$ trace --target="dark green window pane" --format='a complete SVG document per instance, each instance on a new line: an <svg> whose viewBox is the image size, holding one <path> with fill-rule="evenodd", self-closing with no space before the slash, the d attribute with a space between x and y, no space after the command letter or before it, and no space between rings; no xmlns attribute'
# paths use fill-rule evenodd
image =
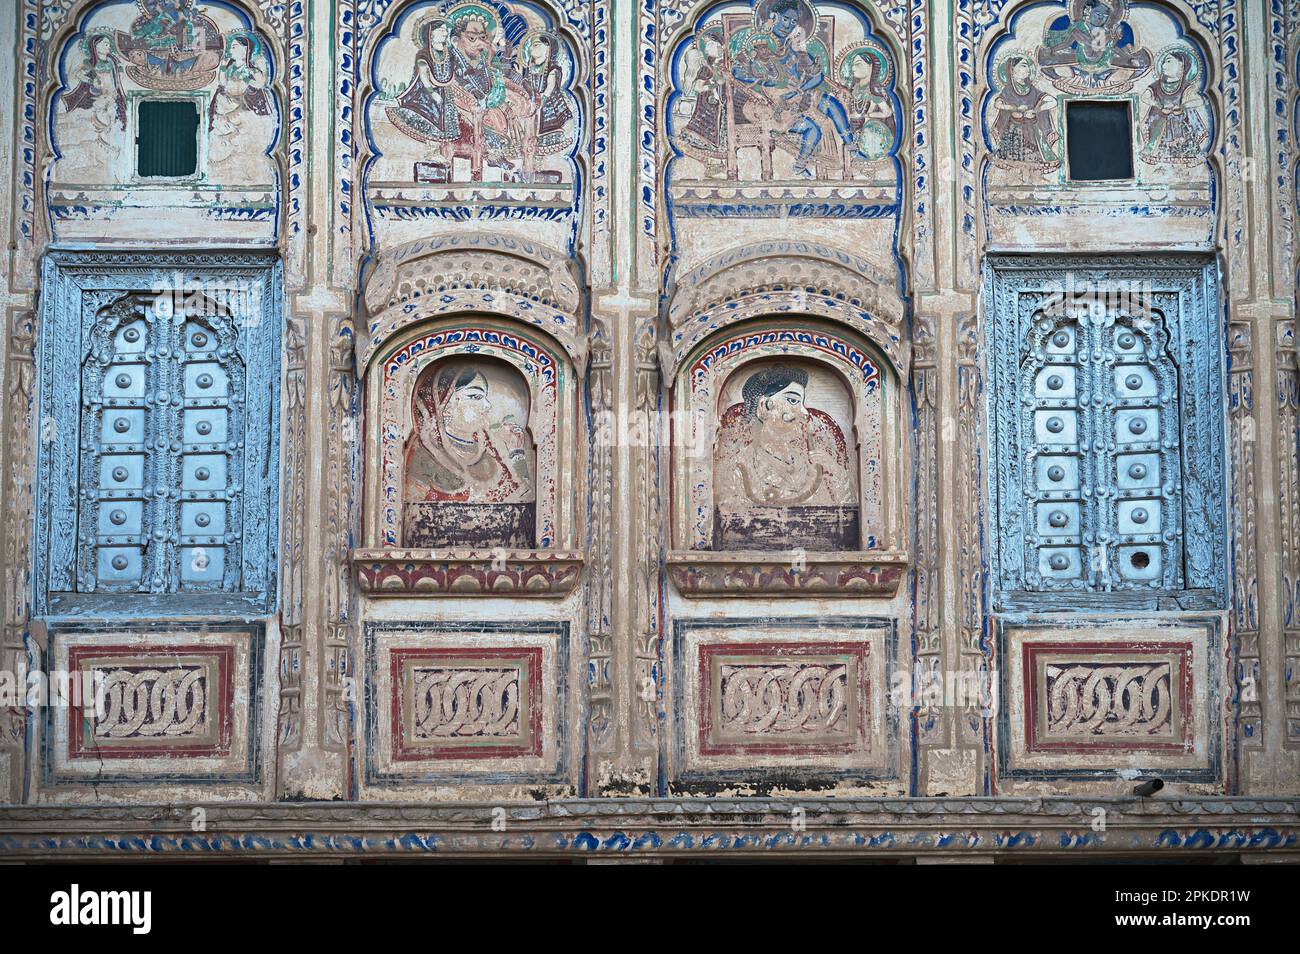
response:
<svg viewBox="0 0 1300 954"><path fill-rule="evenodd" d="M192 101L169 100L165 101L147 101L140 103L138 114L137 159L138 175L145 177L176 177L193 175L197 167L197 138L199 115L196 104Z"/></svg>
<svg viewBox="0 0 1300 954"><path fill-rule="evenodd" d="M1068 102L1066 111L1069 178L1073 180L1108 180L1133 178L1132 142L1132 129L1128 104L1124 102Z"/></svg>

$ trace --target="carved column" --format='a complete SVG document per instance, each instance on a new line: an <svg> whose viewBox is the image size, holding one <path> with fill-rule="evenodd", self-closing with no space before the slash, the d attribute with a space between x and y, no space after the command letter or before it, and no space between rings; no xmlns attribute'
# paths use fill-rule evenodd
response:
<svg viewBox="0 0 1300 954"><path fill-rule="evenodd" d="M980 545L983 401L976 309L978 251L972 207L974 158L969 134L973 88L973 28L968 10L914 22L913 73L928 78L930 119L914 118L932 128L965 127L968 135L916 137L914 164L931 172L924 184L932 201L919 210L915 231L913 311L915 434L915 593L917 726L918 794L983 794L985 721L977 701L944 689L977 685L984 671L982 573ZM955 62L932 53L955 43L966 53ZM919 171L913 188L922 188Z"/></svg>
<svg viewBox="0 0 1300 954"><path fill-rule="evenodd" d="M641 29L646 15L631 5L614 5L611 12L598 14L595 31L597 64L613 61L608 73L616 79L595 99L595 151L610 186L593 197L590 396L592 420L591 493L589 516L589 696L587 788L591 794L649 794L656 770L654 666L658 651L657 628L659 574L656 451L659 386L653 332L657 311L653 268L637 225L628 215L644 175L653 179L654 169L640 169L631 129L636 124L642 73L635 46L623 40Z"/></svg>
<svg viewBox="0 0 1300 954"><path fill-rule="evenodd" d="M1233 464L1241 479L1232 483L1239 538L1235 551L1234 606L1238 657L1237 678L1240 791L1254 794L1293 790L1300 775L1300 737L1296 733L1297 688L1294 673L1299 628L1295 616L1297 469L1294 327L1294 196L1284 91L1295 82L1281 54L1296 11L1277 5L1242 6L1236 17L1222 20L1222 55L1232 69L1225 73L1225 107L1232 127L1226 134L1227 184L1225 200L1230 334L1230 408ZM1241 49L1261 51L1243 60ZM1272 57L1262 55L1272 42Z"/></svg>
<svg viewBox="0 0 1300 954"><path fill-rule="evenodd" d="M331 155L336 67L326 52L333 46L305 42L305 36L329 36L336 28L329 5L295 9L285 27L303 72L291 79L286 125L293 140L304 145L288 152L295 175L306 179L297 202L290 204L285 250L288 304L285 397L281 408L283 503L281 561L281 640L274 796L281 799L327 799L345 796L349 745L348 708L353 698L349 645L352 590L346 551L354 517L356 392L352 353L352 289L339 286L331 270L330 248L336 231L335 170L322 161L308 165L299 160L309 150L319 157ZM307 114L318 118L308 126Z"/></svg>

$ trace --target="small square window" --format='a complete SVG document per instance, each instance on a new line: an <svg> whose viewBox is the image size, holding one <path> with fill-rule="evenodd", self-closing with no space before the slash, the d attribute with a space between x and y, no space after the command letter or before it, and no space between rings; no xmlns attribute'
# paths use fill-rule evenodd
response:
<svg viewBox="0 0 1300 954"><path fill-rule="evenodd" d="M138 109L137 157L137 172L142 177L182 177L194 175L197 169L197 151L199 112L196 103L190 100L158 100L140 102Z"/></svg>
<svg viewBox="0 0 1300 954"><path fill-rule="evenodd" d="M1129 106L1128 102L1092 101L1066 103L1067 140L1069 179L1079 181L1114 180L1133 178L1132 133Z"/></svg>

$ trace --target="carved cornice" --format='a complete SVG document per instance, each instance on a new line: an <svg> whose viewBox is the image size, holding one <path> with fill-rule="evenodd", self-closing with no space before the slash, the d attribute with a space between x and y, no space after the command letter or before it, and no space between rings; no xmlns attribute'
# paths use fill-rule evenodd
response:
<svg viewBox="0 0 1300 954"><path fill-rule="evenodd" d="M440 316L469 313L501 315L545 330L562 345L578 368L585 364L586 346L579 319L582 307L580 285L572 257L539 243L495 234L465 233L418 240L381 253L364 282L364 299L368 317L365 332L357 336L358 367L364 372L375 350L394 333L418 322Z"/></svg>
<svg viewBox="0 0 1300 954"><path fill-rule="evenodd" d="M10 860L56 858L220 856L231 857L413 857L433 853L469 856L629 857L682 856L700 852L763 856L793 855L902 857L977 854L1005 857L1081 856L1139 852L1173 858L1206 851L1293 857L1300 852L1300 799L1202 797L1162 800L1123 798L895 798L865 799L696 798L554 800L507 805L310 803L206 804L207 832L192 832L192 806L0 807L0 854ZM789 818L800 808L807 830L792 833ZM1093 830L1093 820L1105 817L1104 830ZM505 812L506 830L494 824Z"/></svg>
<svg viewBox="0 0 1300 954"><path fill-rule="evenodd" d="M816 594L831 594L843 597L893 595L907 571L908 557L906 553L894 551L871 551L812 554L773 552L715 551L670 551L666 559L669 576L685 597L732 596L802 596Z"/></svg>
<svg viewBox="0 0 1300 954"><path fill-rule="evenodd" d="M365 549L352 551L351 559L360 590L370 597L406 597L432 595L470 596L562 596L574 591L579 581L583 564L582 555L576 551L510 550L409 550Z"/></svg>

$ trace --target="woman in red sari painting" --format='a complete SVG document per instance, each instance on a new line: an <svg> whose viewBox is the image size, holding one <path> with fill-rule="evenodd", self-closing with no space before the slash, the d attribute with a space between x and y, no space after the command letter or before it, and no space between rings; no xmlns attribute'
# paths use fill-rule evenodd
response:
<svg viewBox="0 0 1300 954"><path fill-rule="evenodd" d="M417 384L414 401L415 431L407 449L405 501L485 504L534 502L535 493L529 460L526 421L493 409L490 383L480 364L469 362L451 362L426 373Z"/></svg>

